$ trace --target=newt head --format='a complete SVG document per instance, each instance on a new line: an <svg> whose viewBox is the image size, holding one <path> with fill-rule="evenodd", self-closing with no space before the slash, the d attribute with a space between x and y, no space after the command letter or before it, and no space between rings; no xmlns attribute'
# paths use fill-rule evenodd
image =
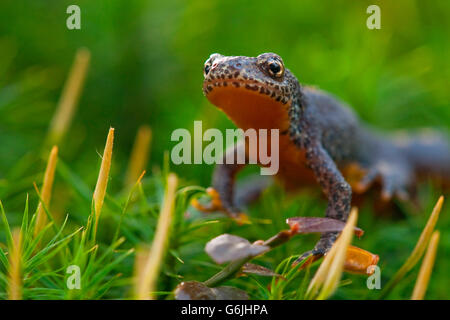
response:
<svg viewBox="0 0 450 320"><path fill-rule="evenodd" d="M204 73L203 92L209 101L224 111L238 127L245 129L250 128L270 128L287 129L289 120L288 110L297 92L298 82L289 70L285 68L282 58L273 53L265 53L256 57L234 56L225 56L215 53L208 58L204 66Z"/></svg>

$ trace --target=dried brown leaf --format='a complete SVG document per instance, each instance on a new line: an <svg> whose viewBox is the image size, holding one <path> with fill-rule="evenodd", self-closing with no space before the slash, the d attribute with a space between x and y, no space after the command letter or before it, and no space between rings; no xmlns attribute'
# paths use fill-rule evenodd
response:
<svg viewBox="0 0 450 320"><path fill-rule="evenodd" d="M175 299L178 300L248 300L249 297L245 291L232 287L227 286L223 286L214 288L209 288L204 284L200 282L194 281L189 281L187 282L183 282L176 287L175 292Z"/></svg>
<svg viewBox="0 0 450 320"><path fill-rule="evenodd" d="M296 233L316 233L337 232L341 232L345 226L346 223L342 221L330 218L310 217L293 217L286 220L287 224L292 228L296 228ZM364 233L362 229L356 227L354 228L356 236L361 237Z"/></svg>
<svg viewBox="0 0 450 320"><path fill-rule="evenodd" d="M267 276L271 277L274 276L278 277L282 277L281 275L276 273L272 270L262 266L255 264L249 263L245 263L242 269L242 272L248 274L254 274L262 276Z"/></svg>

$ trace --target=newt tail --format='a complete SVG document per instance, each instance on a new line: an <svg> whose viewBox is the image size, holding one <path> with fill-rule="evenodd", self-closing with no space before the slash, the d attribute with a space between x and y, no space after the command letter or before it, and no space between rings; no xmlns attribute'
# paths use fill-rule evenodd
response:
<svg viewBox="0 0 450 320"><path fill-rule="evenodd" d="M395 139L395 143L399 149L403 152L412 164L415 172L418 178L431 178L443 184L447 187L450 180L450 149L448 141L444 135L434 131L426 129L419 133L407 135L398 135L397 139Z"/></svg>

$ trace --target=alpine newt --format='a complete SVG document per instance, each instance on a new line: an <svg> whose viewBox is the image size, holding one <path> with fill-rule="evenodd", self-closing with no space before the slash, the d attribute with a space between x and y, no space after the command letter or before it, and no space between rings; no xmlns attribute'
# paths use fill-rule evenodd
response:
<svg viewBox="0 0 450 320"><path fill-rule="evenodd" d="M398 138L383 135L363 124L347 105L328 93L300 84L295 76L285 66L281 57L273 53L265 53L256 57L236 56L225 56L216 53L211 55L204 64L203 92L210 102L225 112L236 125L244 130L251 128L258 129L279 129L279 169L276 178L289 189L295 189L306 186L319 185L328 200L328 206L325 213L327 217L346 221L351 208L352 192L363 193L376 181L381 185L381 196L385 201L395 197L405 200L409 197L416 180L425 174L450 182L450 148L448 140L437 134L422 134L405 136ZM239 164L227 164L217 165L213 176L213 188L217 191L222 207L231 216L237 216L241 211L235 202L234 190L235 176L245 165ZM305 253L302 257L309 255L320 256L328 251L337 237L339 233L324 233L312 251ZM345 174L350 168L358 168L362 173L360 180L350 184ZM237 152L237 147L230 152Z"/></svg>

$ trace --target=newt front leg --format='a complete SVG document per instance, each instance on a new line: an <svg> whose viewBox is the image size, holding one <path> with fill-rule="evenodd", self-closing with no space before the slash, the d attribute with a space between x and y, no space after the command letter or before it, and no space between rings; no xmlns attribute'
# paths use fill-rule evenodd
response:
<svg viewBox="0 0 450 320"><path fill-rule="evenodd" d="M307 164L313 171L317 180L328 199L328 206L326 212L326 217L346 221L351 208L351 201L352 191L350 186L345 180L335 163L320 143L313 143L306 148L306 156ZM325 254L331 248L339 233L334 232L323 234L314 249L303 254L298 260L302 260L311 254L318 256Z"/></svg>
<svg viewBox="0 0 450 320"><path fill-rule="evenodd" d="M241 213L240 207L239 209L234 202L234 192L235 178L238 172L243 168L245 164L240 164L235 161L230 164L226 163L226 159L230 157L230 153L236 160L236 155L240 152L242 152L243 144L237 144L235 148L228 149L223 158L223 163L216 166L213 175L212 185L218 194L223 209L230 217L234 218L238 218Z"/></svg>
<svg viewBox="0 0 450 320"><path fill-rule="evenodd" d="M202 205L196 201L191 204L202 212L222 211L230 217L240 222L243 222L247 220L246 216L241 210L238 205L235 193L235 179L238 172L245 166L245 162L240 164L238 161L226 161L231 158L236 159L238 154L244 155L244 158L247 158L244 145L242 144L237 144L236 146L227 150L224 155L221 164L216 165L213 175L212 188L207 188L207 193L211 196L211 200L210 204L206 206Z"/></svg>
<svg viewBox="0 0 450 320"><path fill-rule="evenodd" d="M208 188L207 192L211 197L211 203L207 206L201 205L197 202L193 205L202 212L222 211L232 218L244 223L247 218L241 209L247 206L258 198L263 191L272 183L272 179L267 176L254 176L246 177L244 183L236 184L236 176L240 170L244 168L248 159L244 143L238 143L236 146L228 149L223 157L222 164L218 164L215 168L212 181L212 188ZM238 163L236 160L238 154L245 155L245 163ZM231 163L226 163L229 158L236 159Z"/></svg>

